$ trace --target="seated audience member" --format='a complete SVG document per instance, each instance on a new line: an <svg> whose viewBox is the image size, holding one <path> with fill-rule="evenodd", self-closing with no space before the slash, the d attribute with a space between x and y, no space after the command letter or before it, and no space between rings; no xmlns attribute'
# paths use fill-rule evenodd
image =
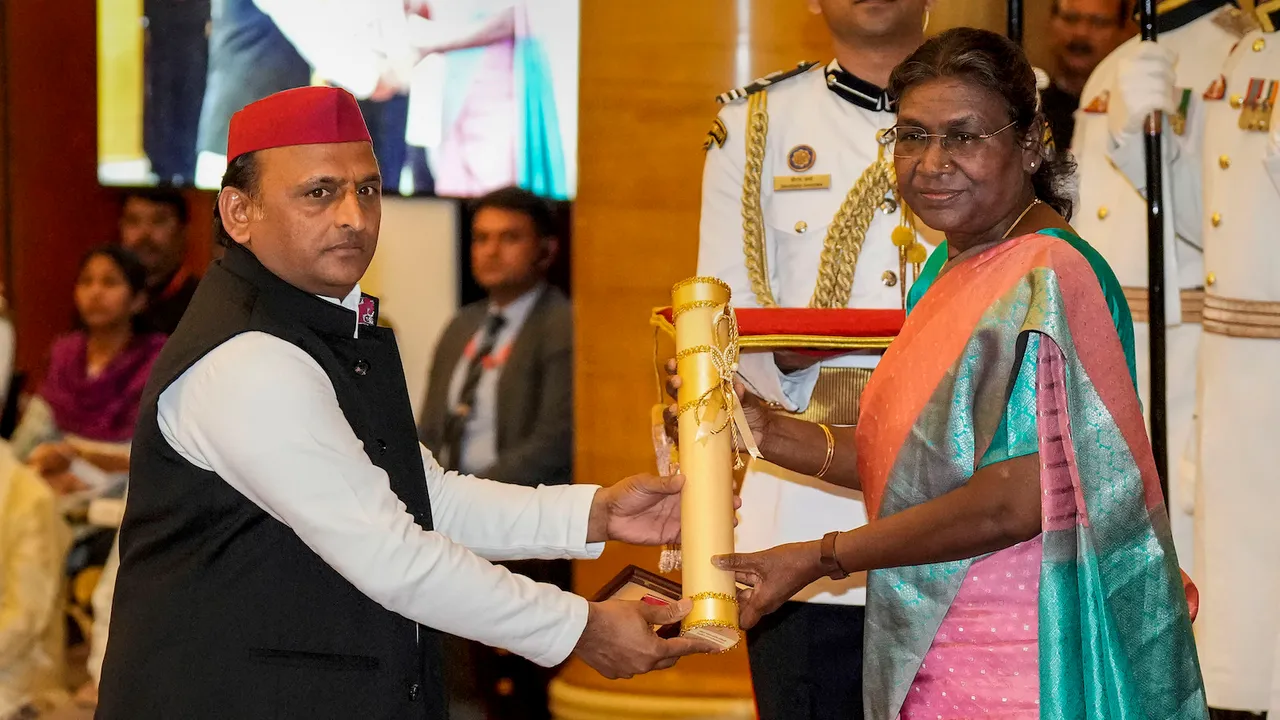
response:
<svg viewBox="0 0 1280 720"><path fill-rule="evenodd" d="M462 308L440 337L431 368L427 397L419 428L421 439L445 468L505 482L533 485L565 484L571 482L573 402L572 397L572 315L567 297L544 280L558 248L552 213L545 201L524 190L506 187L476 200L472 222L471 273L489 297ZM469 642L468 647L452 646L450 689L456 699L475 701L476 690L467 686L474 681L489 716L518 720L548 717L546 686L553 674L515 656ZM569 560L532 560L504 563L512 571L567 589L570 581Z"/></svg>
<svg viewBox="0 0 1280 720"><path fill-rule="evenodd" d="M131 252L118 246L104 246L88 253L81 264L74 292L80 328L56 340L51 349L47 374L36 397L31 399L10 443L17 458L35 466L60 493L77 489L81 482L67 472L78 456L108 472L122 472L127 469L127 445L132 435L142 393L149 371L165 340L164 335L136 330L139 314L145 303L146 270Z"/></svg>
<svg viewBox="0 0 1280 720"><path fill-rule="evenodd" d="M30 468L22 465L8 448L0 444L0 720L35 720L52 701L63 697L63 625L60 621L63 559L68 546L69 532L56 511L54 491Z"/></svg>
<svg viewBox="0 0 1280 720"><path fill-rule="evenodd" d="M188 272L184 266L187 250L186 228L188 221L188 206L182 193L171 189L141 189L129 191L124 198L119 223L120 244L137 255L146 271L146 304L141 314L141 326L156 332L172 335L195 291L200 279Z"/></svg>

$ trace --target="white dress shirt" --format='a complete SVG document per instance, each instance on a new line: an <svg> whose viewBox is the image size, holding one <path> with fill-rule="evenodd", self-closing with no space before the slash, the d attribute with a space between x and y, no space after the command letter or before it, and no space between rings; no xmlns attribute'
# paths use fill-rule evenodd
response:
<svg viewBox="0 0 1280 720"><path fill-rule="evenodd" d="M215 473L276 520L290 527L310 548L362 592L391 611L438 630L509 650L547 667L565 660L584 630L588 611L585 599L494 566L487 561L529 558L597 558L604 544L586 544L589 510L597 487L585 485L530 488L518 487L443 471L426 448L420 448L431 501L434 531L422 531L390 488L387 473L372 463L342 413L331 382L318 363L299 347L263 332L246 332L217 347L192 366L160 395L158 412L161 431L172 448L195 466ZM354 311L360 298L358 286L340 304Z"/></svg>
<svg viewBox="0 0 1280 720"><path fill-rule="evenodd" d="M534 306L545 290L545 284L539 284L502 308L490 304L489 316L500 315L506 320L496 338L491 355L494 361L484 368L475 391L474 401L463 431L458 468L465 473L479 473L493 466L497 459L497 387L506 357ZM472 354L483 340L485 328L483 324L473 337L467 351L459 361L452 374L449 392L449 408L456 407Z"/></svg>

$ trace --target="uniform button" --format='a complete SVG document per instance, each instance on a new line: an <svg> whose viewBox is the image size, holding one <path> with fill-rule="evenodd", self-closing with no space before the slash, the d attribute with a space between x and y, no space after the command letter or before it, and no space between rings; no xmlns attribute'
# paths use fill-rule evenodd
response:
<svg viewBox="0 0 1280 720"><path fill-rule="evenodd" d="M514 690L514 682L509 678L501 678L496 685L495 690L498 696L503 697L507 697L511 696Z"/></svg>
<svg viewBox="0 0 1280 720"><path fill-rule="evenodd" d="M1218 161L1219 167L1225 170L1230 167L1230 157L1224 154L1219 157Z"/></svg>
<svg viewBox="0 0 1280 720"><path fill-rule="evenodd" d="M1109 214L1109 211L1107 207L1103 206L1098 209L1097 214L1098 219L1105 220Z"/></svg>
<svg viewBox="0 0 1280 720"><path fill-rule="evenodd" d="M807 223L804 221L798 221L794 227L796 233L804 234L807 230Z"/></svg>
<svg viewBox="0 0 1280 720"><path fill-rule="evenodd" d="M408 693L408 697L410 701L415 701L421 696L421 685L417 683L414 683L409 686Z"/></svg>
<svg viewBox="0 0 1280 720"><path fill-rule="evenodd" d="M1264 38L1257 38L1252 45L1252 50L1255 52L1260 52L1265 49L1266 45Z"/></svg>
<svg viewBox="0 0 1280 720"><path fill-rule="evenodd" d="M897 274L890 270L886 270L882 276L882 283L887 287L892 287L896 286L898 279Z"/></svg>
<svg viewBox="0 0 1280 720"><path fill-rule="evenodd" d="M1212 226L1216 228L1221 224L1222 218L1220 213L1215 212L1211 216L1211 222Z"/></svg>
<svg viewBox="0 0 1280 720"><path fill-rule="evenodd" d="M1229 99L1229 104L1232 109L1238 109L1242 106L1243 100L1242 96L1239 94L1232 94Z"/></svg>
<svg viewBox="0 0 1280 720"><path fill-rule="evenodd" d="M1206 286L1213 286L1216 282L1216 276L1214 272L1209 272L1206 276L1205 280Z"/></svg>
<svg viewBox="0 0 1280 720"><path fill-rule="evenodd" d="M381 439L377 439L376 442L378 449L381 454L385 454L388 447L386 442Z"/></svg>
<svg viewBox="0 0 1280 720"><path fill-rule="evenodd" d="M353 371L360 376L364 376L368 373L370 366L367 360L363 359L358 359L353 367Z"/></svg>

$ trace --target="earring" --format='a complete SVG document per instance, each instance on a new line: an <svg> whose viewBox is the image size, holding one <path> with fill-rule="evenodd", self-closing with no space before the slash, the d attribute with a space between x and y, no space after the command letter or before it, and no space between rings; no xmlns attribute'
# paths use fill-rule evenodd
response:
<svg viewBox="0 0 1280 720"><path fill-rule="evenodd" d="M927 31L930 21L930 11L927 7L924 11L923 20L922 32Z"/></svg>

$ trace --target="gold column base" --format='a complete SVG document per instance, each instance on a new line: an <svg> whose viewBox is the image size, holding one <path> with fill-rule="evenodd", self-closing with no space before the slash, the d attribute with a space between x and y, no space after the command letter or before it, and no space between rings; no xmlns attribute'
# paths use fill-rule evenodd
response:
<svg viewBox="0 0 1280 720"><path fill-rule="evenodd" d="M571 660L549 687L549 705L553 720L755 720L756 714L748 678L738 672L730 676L702 674L706 666L737 666L736 652L728 655L683 658L674 669L651 673L628 680L607 681L577 659Z"/></svg>

